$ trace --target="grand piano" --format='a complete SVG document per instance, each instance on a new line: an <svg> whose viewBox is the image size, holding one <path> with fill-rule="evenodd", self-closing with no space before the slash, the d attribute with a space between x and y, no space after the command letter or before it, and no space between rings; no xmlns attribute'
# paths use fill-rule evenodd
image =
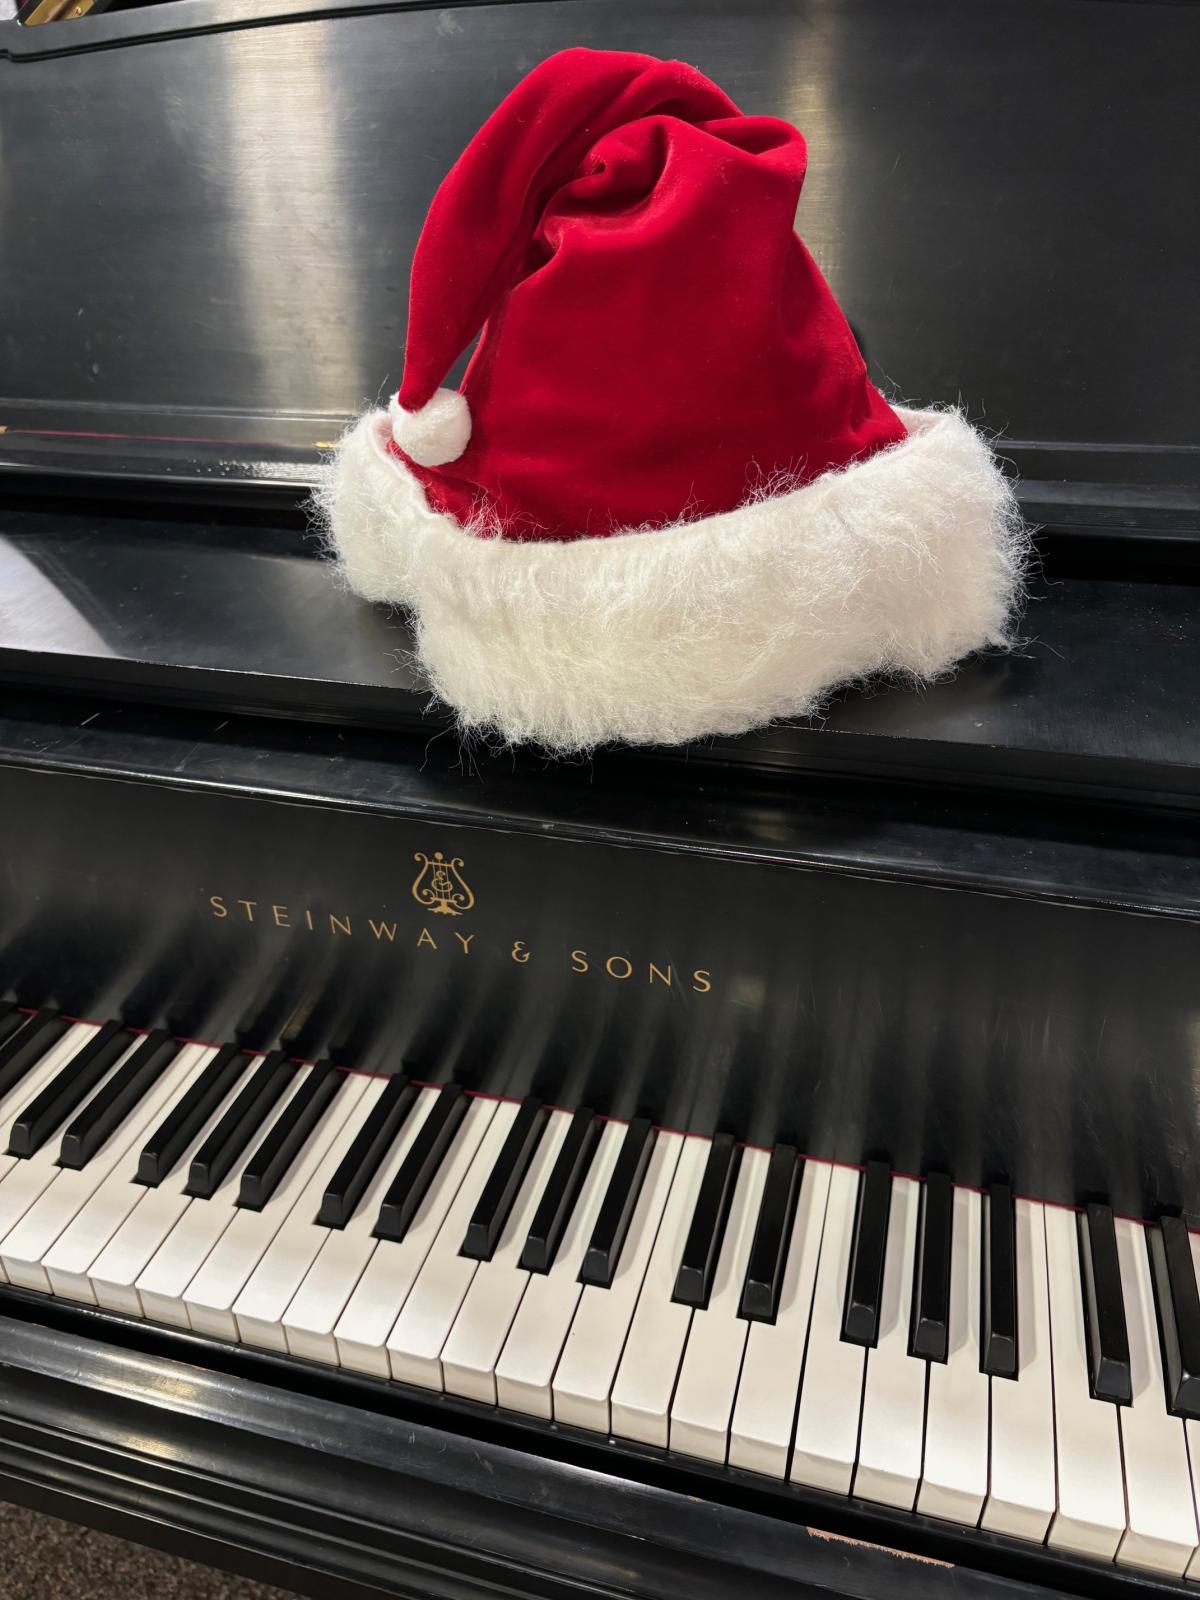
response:
<svg viewBox="0 0 1200 1600"><path fill-rule="evenodd" d="M1193 1592L1200 1573L1200 1164L1197 1160L1200 740L1200 409L1195 372L1200 13L1134 0L555 0L439 6L384 0L169 0L0 30L0 1494L315 1595L709 1597L807 1595L992 1600ZM745 107L796 121L811 147L799 223L887 392L962 405L999 437L1039 543L1019 650L974 660L925 693L883 683L837 696L822 719L680 749L605 750L574 764L463 741L411 672L406 618L360 604L332 582L304 509L323 457L353 414L397 386L408 262L429 197L467 137L534 61L579 42L687 58Z"/></svg>

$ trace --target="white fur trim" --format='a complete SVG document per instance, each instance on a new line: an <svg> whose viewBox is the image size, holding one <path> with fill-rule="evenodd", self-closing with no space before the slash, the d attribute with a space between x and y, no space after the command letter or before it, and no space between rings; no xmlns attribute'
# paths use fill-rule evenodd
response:
<svg viewBox="0 0 1200 1600"><path fill-rule="evenodd" d="M404 604L415 612L417 653L435 693L454 707L463 726L569 753L610 741L676 743L811 713L834 686L881 671L929 680L980 647L1007 645L1028 543L1012 492L982 438L954 411L900 411L909 438L845 470L692 523L567 542L513 542L472 532L430 509L418 481L387 451L388 417L379 413L362 418L347 434L317 498L329 539L351 588L370 600Z"/></svg>
<svg viewBox="0 0 1200 1600"><path fill-rule="evenodd" d="M410 459L423 467L435 467L455 461L464 453L471 435L471 415L466 397L457 390L439 388L425 405L413 413L401 407L397 398L393 397L389 406L392 438Z"/></svg>

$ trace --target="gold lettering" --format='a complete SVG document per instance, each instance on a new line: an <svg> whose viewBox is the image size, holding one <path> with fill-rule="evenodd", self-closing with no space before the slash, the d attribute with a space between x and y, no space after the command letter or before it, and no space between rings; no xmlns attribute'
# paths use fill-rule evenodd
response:
<svg viewBox="0 0 1200 1600"><path fill-rule="evenodd" d="M622 981L629 978L632 974L633 969L632 964L627 958L614 956L608 958L605 963L605 969L609 976ZM619 966L624 966L624 971L614 970Z"/></svg>
<svg viewBox="0 0 1200 1600"><path fill-rule="evenodd" d="M464 936L461 933L455 932L454 936L458 939L462 946L464 955L469 954L469 950L470 944L475 936L474 934Z"/></svg>
<svg viewBox="0 0 1200 1600"><path fill-rule="evenodd" d="M669 987L672 986L673 972L672 966L668 964L665 974L652 960L649 964L649 982L651 987L656 979Z"/></svg>
<svg viewBox="0 0 1200 1600"><path fill-rule="evenodd" d="M417 947L426 946L435 950L438 948L434 939L427 929L423 928L417 941Z"/></svg>
<svg viewBox="0 0 1200 1600"><path fill-rule="evenodd" d="M512 960L520 964L526 964L530 959L531 953L526 949L524 941L518 940L512 945L511 956Z"/></svg>
<svg viewBox="0 0 1200 1600"><path fill-rule="evenodd" d="M239 899L236 903L245 909L247 920L253 924L254 919L253 912L257 904L256 901Z"/></svg>
<svg viewBox="0 0 1200 1600"><path fill-rule="evenodd" d="M587 952L583 950L573 950L570 954L570 958L573 970L580 973L587 972L590 968L587 958Z"/></svg>
<svg viewBox="0 0 1200 1600"><path fill-rule="evenodd" d="M395 941L398 924L383 922L377 924L373 919L368 919L369 926L374 936L378 940L384 937L391 943Z"/></svg>
<svg viewBox="0 0 1200 1600"><path fill-rule="evenodd" d="M352 931L349 915L342 919L330 912L329 916L330 930L331 934L342 933L350 937Z"/></svg>
<svg viewBox="0 0 1200 1600"><path fill-rule="evenodd" d="M711 993L711 973L705 969L696 969L692 974L692 987L695 993Z"/></svg>
<svg viewBox="0 0 1200 1600"><path fill-rule="evenodd" d="M213 910L213 915L218 919L224 919L228 917L229 913L222 896L216 895L212 895L209 902Z"/></svg>
<svg viewBox="0 0 1200 1600"><path fill-rule="evenodd" d="M314 925L311 910L306 909L305 914L305 920L309 931L314 931Z"/></svg>
<svg viewBox="0 0 1200 1600"><path fill-rule="evenodd" d="M288 917L288 911L286 906L273 904L271 908L274 921L276 926L282 928L290 928L290 923Z"/></svg>

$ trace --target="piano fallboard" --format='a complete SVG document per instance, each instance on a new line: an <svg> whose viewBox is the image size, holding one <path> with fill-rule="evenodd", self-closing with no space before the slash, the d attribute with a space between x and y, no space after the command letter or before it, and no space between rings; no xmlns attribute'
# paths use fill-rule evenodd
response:
<svg viewBox="0 0 1200 1600"><path fill-rule="evenodd" d="M514 761L502 776L472 775L456 746L316 728L304 732L227 717L189 719L30 701L0 726L0 824L11 841L2 928L5 995L82 1016L315 1057L516 1095L528 1092L705 1134L721 1129L762 1145L785 1137L815 1155L857 1161L878 1150L906 1171L945 1161L964 1183L1006 1176L1023 1192L1072 1203L1098 1193L1135 1216L1177 1205L1200 1217L1195 1148L1192 991L1200 891L1189 826L1090 823L845 789L709 785L702 775L615 782L586 768L560 772L549 789L541 763Z"/></svg>

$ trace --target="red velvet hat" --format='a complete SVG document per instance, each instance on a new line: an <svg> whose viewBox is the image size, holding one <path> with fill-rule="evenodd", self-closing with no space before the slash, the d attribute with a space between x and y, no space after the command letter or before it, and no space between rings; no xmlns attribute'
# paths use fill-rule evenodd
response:
<svg viewBox="0 0 1200 1600"><path fill-rule="evenodd" d="M1025 545L1010 493L983 441L956 412L892 409L869 382L853 334L793 226L807 159L802 135L776 118L746 116L695 68L640 55L575 49L545 60L508 95L468 146L435 195L414 257L403 383L388 412L365 416L343 441L321 497L332 544L355 591L414 610L418 653L435 691L455 708L463 725L571 751L614 739L671 743L811 711L832 685L881 670L929 677L978 647L1005 642ZM460 391L439 386L476 334L480 336Z"/></svg>

